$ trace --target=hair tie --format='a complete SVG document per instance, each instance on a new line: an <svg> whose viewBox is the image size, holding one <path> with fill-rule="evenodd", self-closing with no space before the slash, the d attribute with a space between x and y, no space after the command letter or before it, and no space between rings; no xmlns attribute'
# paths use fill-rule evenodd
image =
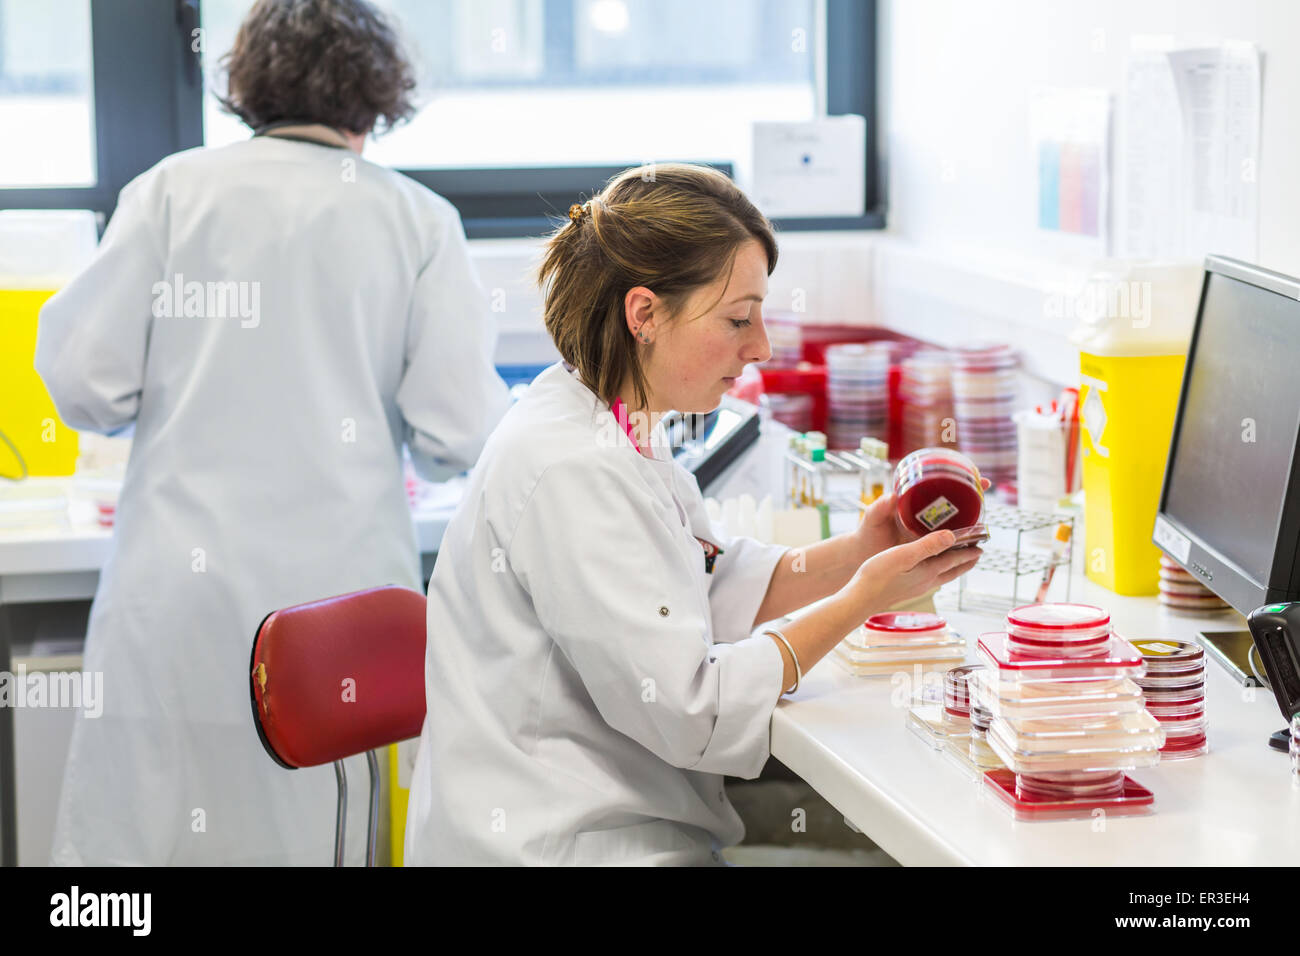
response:
<svg viewBox="0 0 1300 956"><path fill-rule="evenodd" d="M570 221L575 223L579 222L588 211L588 203L579 204L575 203L570 206L568 214Z"/></svg>

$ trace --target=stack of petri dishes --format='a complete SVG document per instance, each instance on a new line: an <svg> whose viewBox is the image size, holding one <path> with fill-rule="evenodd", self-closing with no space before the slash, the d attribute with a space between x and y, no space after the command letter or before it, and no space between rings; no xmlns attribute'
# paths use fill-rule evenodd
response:
<svg viewBox="0 0 1300 956"><path fill-rule="evenodd" d="M968 680L971 672L983 668L982 664L965 664L949 669L944 675L941 700L934 700L926 696L927 689L923 689L909 712L908 726L931 746L938 750L951 740L963 749L967 748L971 728Z"/></svg>
<svg viewBox="0 0 1300 956"><path fill-rule="evenodd" d="M763 366L771 368L796 368L802 358L802 330L799 322L770 316L765 323L771 350L771 357Z"/></svg>
<svg viewBox="0 0 1300 956"><path fill-rule="evenodd" d="M956 447L955 417L952 396L952 358L947 352L924 348L901 362L899 397L901 405L901 441L904 454L923 447L942 446Z"/></svg>
<svg viewBox="0 0 1300 956"><path fill-rule="evenodd" d="M830 447L834 449L856 449L864 436L886 439L888 435L889 401L889 373L893 350L892 342L848 343L829 346L826 350L828 418L827 432Z"/></svg>
<svg viewBox="0 0 1300 956"><path fill-rule="evenodd" d="M895 468L893 488L896 497L898 517L905 528L919 536L943 529L956 531L978 524L983 512L983 490L979 470L971 460L961 453L951 449L930 447L918 450L904 457Z"/></svg>
<svg viewBox="0 0 1300 956"><path fill-rule="evenodd" d="M1160 558L1159 585L1158 599L1161 604L1177 612L1187 614L1201 614L1216 613L1226 609L1230 606L1212 591L1201 584L1196 577L1171 559L1162 554Z"/></svg>
<svg viewBox="0 0 1300 956"><path fill-rule="evenodd" d="M812 396L804 393L766 393L763 398L771 412L773 419L798 432L807 432L812 428L814 404Z"/></svg>
<svg viewBox="0 0 1300 956"><path fill-rule="evenodd" d="M1202 755L1208 752L1207 719L1205 703L1205 656L1202 646L1189 642L1154 640L1131 641L1143 656L1146 664L1146 675L1136 680L1143 690L1147 711L1162 724L1165 734L1165 744L1161 749L1162 759L1180 759Z"/></svg>
<svg viewBox="0 0 1300 956"><path fill-rule="evenodd" d="M962 347L953 353L952 392L959 448L975 462L983 474L996 485L1015 481L1017 467L1017 442L1016 429L1012 416L1016 409L1018 390L1017 376L1018 360L1013 350L1007 345Z"/></svg>
<svg viewBox="0 0 1300 956"><path fill-rule="evenodd" d="M1109 814L1145 813L1153 799L1151 792L1126 776L1125 771L1157 764L1165 738L1162 725L1147 712L1141 688L1134 681L1145 673L1144 658L1133 646L1111 632L1109 615L1101 608L1078 604L1039 604L1016 608L1007 614L1006 631L982 635L976 653L987 668L971 677L972 716L977 706L993 715L987 733L988 746L1007 766L984 774L984 784L1019 819L1031 820L1088 817L1099 807Z"/></svg>
<svg viewBox="0 0 1300 956"><path fill-rule="evenodd" d="M996 751L991 746L988 739L990 729L994 719L992 712L977 703L972 703L970 711L970 731L968 751L966 761L977 771L983 773L1004 767L1004 763Z"/></svg>
<svg viewBox="0 0 1300 956"><path fill-rule="evenodd" d="M925 669L940 667L946 669L963 660L966 653L966 641L949 628L945 619L935 614L908 612L886 612L874 615L848 635L834 650L835 660L852 673L865 676L890 674L904 668L919 666Z"/></svg>

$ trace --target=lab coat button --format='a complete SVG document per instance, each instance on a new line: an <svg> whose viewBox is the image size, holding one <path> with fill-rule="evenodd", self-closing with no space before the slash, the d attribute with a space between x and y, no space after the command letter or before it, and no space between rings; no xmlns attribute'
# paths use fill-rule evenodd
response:
<svg viewBox="0 0 1300 956"><path fill-rule="evenodd" d="M669 608L666 606L659 606L658 612L661 617L665 617L669 616Z"/></svg>

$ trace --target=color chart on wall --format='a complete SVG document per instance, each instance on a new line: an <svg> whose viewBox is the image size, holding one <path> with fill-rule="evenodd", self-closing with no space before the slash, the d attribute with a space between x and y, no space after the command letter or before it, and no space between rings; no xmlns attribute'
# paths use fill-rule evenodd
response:
<svg viewBox="0 0 1300 956"><path fill-rule="evenodd" d="M1029 128L1037 181L1037 224L1039 229L1076 236L1096 244L1104 253L1108 242L1110 96L1106 91L1038 89L1031 94Z"/></svg>

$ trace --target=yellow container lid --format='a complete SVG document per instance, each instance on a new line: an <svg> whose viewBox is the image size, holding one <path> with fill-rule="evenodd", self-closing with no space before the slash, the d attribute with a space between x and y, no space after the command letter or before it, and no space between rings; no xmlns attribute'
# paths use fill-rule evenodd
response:
<svg viewBox="0 0 1300 956"><path fill-rule="evenodd" d="M86 266L94 254L98 240L94 213L88 210L0 210L0 289L30 289L49 290L61 288Z"/></svg>
<svg viewBox="0 0 1300 956"><path fill-rule="evenodd" d="M1068 312L1077 322L1070 336L1071 341L1084 353L1107 356L1186 355L1198 305L1203 273L1200 263L1190 261L1170 262L1114 260L1100 264L1078 288L1069 290Z"/></svg>

